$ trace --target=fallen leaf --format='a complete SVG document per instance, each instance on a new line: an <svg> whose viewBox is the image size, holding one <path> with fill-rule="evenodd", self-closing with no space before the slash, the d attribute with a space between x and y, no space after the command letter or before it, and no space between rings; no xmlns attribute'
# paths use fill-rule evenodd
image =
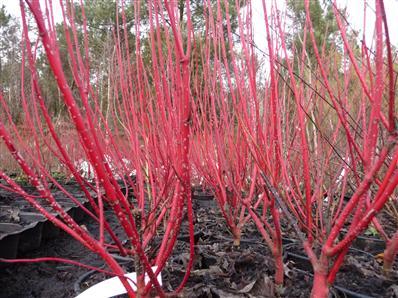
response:
<svg viewBox="0 0 398 298"><path fill-rule="evenodd" d="M250 283L245 286L245 287L238 291L238 293L249 293L253 288L253 287L256 283L256 281L254 281Z"/></svg>
<svg viewBox="0 0 398 298"><path fill-rule="evenodd" d="M254 297L263 297L267 298L276 297L274 281L268 276L263 274L263 277L258 279L254 285L250 293Z"/></svg>

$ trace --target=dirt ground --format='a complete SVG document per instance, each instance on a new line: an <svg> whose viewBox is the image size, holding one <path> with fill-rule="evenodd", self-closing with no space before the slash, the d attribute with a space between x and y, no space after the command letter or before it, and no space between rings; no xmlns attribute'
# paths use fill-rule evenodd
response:
<svg viewBox="0 0 398 298"><path fill-rule="evenodd" d="M233 248L231 236L226 227L224 221L216 207L201 207L195 204L197 242L195 247L196 253L193 271L181 296L188 297L309 297L312 281L311 274L312 270L298 242L288 235L284 235L285 272L286 272L284 289L276 289L273 280L273 260L269 251L253 224L247 224L243 232L241 247ZM64 263L49 263L0 265L0 298L29 298L38 297L67 298L76 296L75 288L83 288L104 278L100 273L93 274L80 284L75 283L87 270ZM389 280L382 275L382 265L373 257L379 248L358 242L350 252L337 277L336 286L332 291L332 297L398 297L398 269ZM40 248L19 256L27 258L53 256L75 260L94 266L102 266L102 261L65 233L61 233L59 237L46 241ZM164 289L171 292L181 281L188 258L188 237L180 237L172 255L162 275ZM87 219L83 223L94 235L97 231L97 225ZM111 218L111 225L116 226L116 221ZM130 264L125 264L127 270L131 270Z"/></svg>

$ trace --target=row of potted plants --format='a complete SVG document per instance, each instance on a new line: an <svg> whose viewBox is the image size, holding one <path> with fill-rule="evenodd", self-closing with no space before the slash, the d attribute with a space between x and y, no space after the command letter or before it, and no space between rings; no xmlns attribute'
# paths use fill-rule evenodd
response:
<svg viewBox="0 0 398 298"><path fill-rule="evenodd" d="M89 29L86 23L77 27L75 20L77 12L85 19L84 6L61 2L70 78L63 63L51 2L21 1L23 36L22 62L30 71L22 77L21 100L31 136L22 138L0 93L0 101L4 109L0 119L0 135L9 151L31 183L56 213L48 212L35 197L28 194L4 171L0 171L1 185L21 195L44 216L102 258L114 276L118 277L130 296L166 295L158 278L172 252L182 224L186 220L189 228L189 260L184 277L174 293L180 292L188 280L194 257L194 236L191 185L199 182L211 190L233 236L233 245L239 245L244 225L253 220L275 260L275 283L283 287L284 277L282 234L286 228L293 229L312 265L314 273L312 297L326 297L352 242L372 223L383 231L375 216L394 195L398 179L396 168L398 158L395 99L395 75L383 1L375 0L375 48L371 58L365 42L360 56L345 33L346 27L334 2L333 9L342 50L325 51L314 33L309 0L304 0L305 15L303 44L310 43L313 53L314 65L308 66L309 54L306 48L289 48L285 42L287 18L275 12L278 8L262 1L267 51L267 78L262 80L258 64L259 54L252 40L253 12L250 0L241 8L237 2L237 34L231 26L230 1L204 1L205 29L193 31L191 1L150 1L145 7L147 17L144 21L139 0L134 7L134 26L129 30L124 1L115 4L116 22L113 33L113 54L109 61L106 111L90 62ZM52 175L43 161L43 146L80 186L91 207L82 209L99 224L99 235L92 235L78 224L57 201L50 188L50 182L75 202L79 203ZM74 125L73 157L61 139L63 132L59 130L48 110L39 81L37 54L40 50L44 52L68 112L68 119ZM107 248L117 249L120 255L132 258L136 272L134 284ZM397 235L388 240L384 259L386 272L390 271L397 251ZM105 208L112 209L125 233L121 237L113 231L104 212ZM147 249L158 234L163 239L155 256L148 256ZM91 174L86 176L75 162L77 154L84 157ZM35 19L35 35L28 28L27 14ZM149 43L150 63L144 58L143 42ZM130 30L134 31L134 45L128 42ZM107 243L105 235L109 235L113 243ZM143 40L143 30L148 38Z"/></svg>

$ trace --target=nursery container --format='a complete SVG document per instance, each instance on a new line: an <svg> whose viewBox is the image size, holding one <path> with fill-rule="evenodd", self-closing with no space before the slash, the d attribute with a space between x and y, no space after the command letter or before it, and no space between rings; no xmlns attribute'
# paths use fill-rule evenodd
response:
<svg viewBox="0 0 398 298"><path fill-rule="evenodd" d="M307 256L290 252L285 253L285 259L289 260L294 262L294 270L300 274L313 278L313 269L310 261ZM333 291L338 293L338 297L355 298L371 298L373 297L362 293L357 292L335 284L332 287ZM366 254L366 252L362 252Z"/></svg>
<svg viewBox="0 0 398 298"><path fill-rule="evenodd" d="M208 192L200 191L195 191L193 194L193 201L198 207L205 208L212 208L216 207L216 202L214 199L214 194Z"/></svg>
<svg viewBox="0 0 398 298"><path fill-rule="evenodd" d="M5 258L9 259L16 258L20 236L19 232L22 230L22 226L18 224L8 223L0 223L0 258Z"/></svg>
<svg viewBox="0 0 398 298"><path fill-rule="evenodd" d="M59 228L52 223L51 221L47 220L47 221L43 223L42 238L45 239L51 239L57 237L60 233L60 228Z"/></svg>
<svg viewBox="0 0 398 298"><path fill-rule="evenodd" d="M35 249L39 248L41 243L42 238L42 234L43 222L36 221L28 225L23 228L23 232L21 233L20 238L18 249L19 252L26 252Z"/></svg>

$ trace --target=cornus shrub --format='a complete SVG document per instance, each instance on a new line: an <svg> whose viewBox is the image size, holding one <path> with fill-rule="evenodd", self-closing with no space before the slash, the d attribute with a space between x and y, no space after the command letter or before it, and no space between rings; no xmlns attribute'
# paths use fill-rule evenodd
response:
<svg viewBox="0 0 398 298"><path fill-rule="evenodd" d="M234 244L239 246L246 222L253 221L275 259L275 284L283 285L282 232L294 230L314 268L313 297L326 297L353 241L372 222L388 242L384 258L386 271L390 270L397 251L398 235L388 238L376 216L394 192L398 182L397 163L398 157L395 97L395 78L391 46L383 1L375 0L375 39L357 45L355 34L347 29L346 17L333 2L321 15L310 0L287 2L290 9L296 9L293 37L287 33L289 18L278 11L275 2L262 1L266 62L262 64L262 55L253 42L254 12L250 1L207 0L202 2L200 22L191 7L199 8L197 1L117 1L108 22L98 23L80 2L60 1L62 23L55 23L52 1L21 0L21 105L26 125L17 123L9 101L0 92L0 133L2 145L34 187L38 195L28 193L5 170L0 171L1 187L22 196L50 221L102 258L109 268L103 272L120 277L130 296L167 295L156 280L173 251L183 220L187 219L190 240L188 261L185 275L173 294L180 292L188 280L194 257L193 213L191 199L191 168L214 193L220 210L233 237ZM91 234L69 216L55 194L54 189L80 207L98 225L98 234ZM76 182L89 203L88 209L55 178L54 167ZM124 276L125 272L112 255L111 250L131 258L138 276L134 288ZM63 112L55 115L49 104L48 91L43 80L51 80L59 93L58 100ZM33 260L8 260L8 262L61 261L92 268L77 262L50 257ZM109 212L117 219L121 235L110 223Z"/></svg>
<svg viewBox="0 0 398 298"><path fill-rule="evenodd" d="M257 137L257 132L251 132L248 122L241 121L247 128L247 137L263 178L271 192L275 196L289 223L295 229L312 264L314 271L312 297L326 297L352 242L371 222L395 190L397 183L396 167L397 143L394 73L391 57L391 47L388 35L388 26L382 1L375 1L376 14L374 52L368 49L364 40L362 50L356 49L347 34L343 16L333 2L332 9L335 23L338 28L339 36L334 37L342 43L342 50L330 48L326 51L327 40L314 35L310 1L306 0L304 6L305 17L301 39L301 48L294 45L289 48L286 42L285 25L280 15L276 14L270 19L265 16L270 66L270 94L266 99L271 113L270 122L275 128L275 157L279 154L279 158L272 160L265 154L273 142ZM272 106L279 107L283 113L273 113ZM263 1L264 15L267 16L267 7ZM280 45L277 56L274 45ZM276 168L281 170L276 173L272 171ZM317 64L306 63L312 60ZM271 26L275 27L271 34Z"/></svg>
<svg viewBox="0 0 398 298"><path fill-rule="evenodd" d="M23 30L23 66L28 65L29 73L22 72L21 94L23 110L31 137L28 142L22 136L12 118L5 99L0 96L4 108L0 122L0 134L8 150L39 194L47 202L45 206L35 197L28 194L4 172L0 174L6 183L0 186L22 195L28 202L57 226L63 229L90 250L102 257L113 274L119 276L131 297L144 296L153 288L161 297L165 295L156 277L160 273L173 249L183 217L183 206L187 207L190 237L190 259L184 279L177 291L181 290L189 275L193 257L193 232L189 162L189 122L190 114L189 72L190 36L184 38L178 22L180 13L187 16L187 32L191 32L189 0L183 12L178 10L175 2L153 1L146 6L149 23L147 30L150 40L151 66L145 65L141 50L141 6L139 1L134 3L134 29L128 26L124 1L115 6L116 23L110 32L113 49L112 57L106 63L107 72L98 75L91 67L89 37L90 31L86 21L84 6L67 1L60 3L63 19L62 26L55 25L51 1L46 1L44 9L39 1L21 1L21 10ZM48 109L40 83L37 57L38 53L42 54L52 73L67 110L75 146L65 146L62 135L64 131L58 130ZM44 163L45 150L65 168L67 173L78 183L89 202L92 210L86 208L54 178ZM65 212L50 189L50 183L99 223L99 235L93 235L80 226ZM109 247L117 249L122 256L129 256L133 259L138 276L135 291L123 276L123 270L108 251ZM105 208L112 210L123 230L125 239L118 237L105 216ZM147 248L152 244L153 237L160 233L163 237L158 249L149 256ZM28 31L27 14L34 19L35 31ZM107 78L105 97L100 91L102 76ZM60 41L61 35L65 42L61 57ZM150 282L145 284L143 275L149 275ZM82 25L76 25L77 15L82 19ZM157 266L156 273L151 270L152 264ZM66 261L55 258L47 258L53 261ZM135 37L131 40L131 29Z"/></svg>
<svg viewBox="0 0 398 298"><path fill-rule="evenodd" d="M259 175L258 166L254 161L247 140L248 136L245 130L249 129L258 134L269 133L269 126L264 133L260 128L267 120L261 117L258 108L260 98L257 81L258 66L253 46L250 42L252 29L252 11L249 1L240 11L245 11L237 16L237 33L232 29L229 11L228 1L217 1L215 6L207 0L205 13L208 17L205 30L213 38L205 39L205 43L195 45L203 50L196 62L195 69L201 69L192 75L193 83L192 92L197 95L196 99L193 103L193 108L196 112L193 120L192 153L192 159L195 168L204 179L206 183L214 192L215 197L222 214L233 237L233 244L239 247L245 223L250 220L254 221L275 259L275 282L279 285L283 284L283 268L281 234L278 212L272 196L264 188L264 183ZM240 124L240 118L244 119L245 125ZM235 38L248 35L248 38Z"/></svg>

